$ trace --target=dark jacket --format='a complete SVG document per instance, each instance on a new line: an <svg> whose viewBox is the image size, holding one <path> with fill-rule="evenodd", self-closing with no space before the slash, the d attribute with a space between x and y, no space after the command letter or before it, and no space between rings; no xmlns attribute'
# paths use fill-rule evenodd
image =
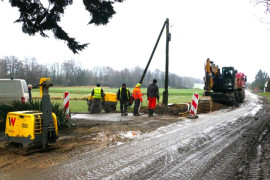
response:
<svg viewBox="0 0 270 180"><path fill-rule="evenodd" d="M125 88L121 88L120 88L117 93L117 99L120 100L130 100L130 92L128 88L123 89ZM120 90L122 89L122 91Z"/></svg>
<svg viewBox="0 0 270 180"><path fill-rule="evenodd" d="M148 87L147 91L147 95L148 99L150 97L156 97L159 101L159 90L156 84L150 84Z"/></svg>

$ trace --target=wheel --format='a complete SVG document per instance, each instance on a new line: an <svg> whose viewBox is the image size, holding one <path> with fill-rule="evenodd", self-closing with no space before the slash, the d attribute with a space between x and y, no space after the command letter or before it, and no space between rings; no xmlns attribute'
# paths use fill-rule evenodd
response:
<svg viewBox="0 0 270 180"><path fill-rule="evenodd" d="M239 94L237 90L235 93L234 91L234 95L235 105L237 107L239 107Z"/></svg>
<svg viewBox="0 0 270 180"><path fill-rule="evenodd" d="M110 111L114 111L112 112L116 111L116 106L115 105L111 105L110 107Z"/></svg>
<svg viewBox="0 0 270 180"><path fill-rule="evenodd" d="M239 96L239 102L242 103L244 102L244 98L242 93L240 91Z"/></svg>
<svg viewBox="0 0 270 180"><path fill-rule="evenodd" d="M242 89L239 93L239 94L240 100L239 98L240 103L243 103L245 98L245 89Z"/></svg>
<svg viewBox="0 0 270 180"><path fill-rule="evenodd" d="M107 113L111 112L110 111L110 108L108 107L104 107L104 111Z"/></svg>

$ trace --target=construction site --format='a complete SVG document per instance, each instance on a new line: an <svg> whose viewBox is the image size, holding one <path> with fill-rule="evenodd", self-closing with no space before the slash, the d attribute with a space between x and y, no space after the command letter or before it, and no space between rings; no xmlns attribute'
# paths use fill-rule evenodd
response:
<svg viewBox="0 0 270 180"><path fill-rule="evenodd" d="M0 163L1 179L87 179L100 179L104 178L115 179L143 179L147 177L161 179L165 178L174 179L253 179L269 179L270 137L270 131L269 113L270 107L269 102L250 93L246 93L246 101L238 106L224 106L218 110L207 113L199 113L197 119L190 119L176 115L156 115L150 119L147 114L135 118L132 114L122 117L119 113L101 114L74 114L72 120L77 126L59 132L59 139L47 149L29 154L16 146L7 145L4 139L4 132L1 130L0 149Z"/></svg>
<svg viewBox="0 0 270 180"><path fill-rule="evenodd" d="M88 112L81 114L65 113L70 127L58 130L57 118L51 107L49 90L53 85L49 78L41 78L39 84L32 88L39 88L42 103L40 111L12 111L7 114L6 121L2 121L0 135L0 179L135 179L266 179L270 179L270 113L269 101L258 96L245 89L246 75L230 66L221 68L208 58L205 62L204 92L202 97L195 93L190 102L182 103L168 103L169 92L168 87L168 47L170 36L167 19L164 23L161 32L139 83L143 81L164 28L167 27L166 41L167 45L165 83L162 102L158 103L151 118L148 107L141 107L139 116L133 116L131 108L124 117L116 110L117 98L115 93L105 93L103 107L105 112L96 114L89 114L93 98L91 94L87 99ZM2 84L17 82L12 78L11 80L3 80ZM28 87L30 98L32 87ZM64 99L64 104L68 103ZM68 93L65 97L69 97Z"/></svg>
<svg viewBox="0 0 270 180"><path fill-rule="evenodd" d="M171 25L168 17L162 25L149 58L142 71L134 70L137 74L133 73L128 75L133 77L132 85L127 86L125 82L121 82L122 87L99 85L100 80L112 81L108 72L101 76L98 68L94 71L97 75L86 86L82 83L68 87L67 84L56 84L60 81L68 81L71 70L74 64L68 64L66 60L60 68L59 64L49 67L54 73L44 77L41 72L46 66L41 66L39 75L34 75L34 70L25 68L25 72L33 75L32 81L39 81L32 85L27 83L25 78L17 76L11 76L7 78L7 68L4 78L0 78L0 180L63 179L171 179L189 180L236 179L270 179L270 100L250 89L249 72L235 60L235 64L219 65L225 61L216 59L216 52L212 51L213 57L198 60L194 60L193 67L186 65L188 60L182 60L173 65L170 60L170 44L172 40L172 30L177 23ZM75 54L89 44L80 44L72 38L57 24L62 14L57 12L49 0L48 10L39 20L35 28L41 28L40 35L46 37L45 31L53 29L54 36L59 39L66 40L68 46ZM171 66L183 67L192 71L200 66L198 74L204 74L198 81L198 85L191 88L185 85L192 77L188 78L184 75L185 84L182 89L171 86L170 76L175 75L169 71ZM107 9L97 8L99 3L107 2L110 6L111 1L96 1L93 6L88 5L94 2L83 1L89 12L95 12L92 16L104 11L111 16L116 13L109 5ZM87 81L92 72L74 68L75 82ZM160 42L164 42L164 57L162 62L165 68L155 61L155 54ZM158 64L164 71L156 70L160 77L146 76L152 63ZM22 26L24 32L30 31L30 35L34 35L38 30L29 28L33 23L29 20L27 25ZM53 12L50 17L56 14L55 23L47 23L47 17L50 7ZM95 20L98 25L108 23L104 17L96 16ZM45 12L40 4L31 10L41 9L36 16ZM100 60L96 59L91 61L93 67ZM23 2L11 4L20 8ZM63 12L67 5L63 5L58 11ZM195 47L196 41L185 46ZM77 73L88 74L89 76L76 76ZM124 75L115 73L118 80ZM194 48L189 54L200 52ZM136 50L131 56L142 53ZM21 21L28 19L21 14ZM106 50L99 54L111 54ZM119 63L111 57L111 61L115 64ZM124 50L119 51L114 54L121 54ZM92 46L97 46L98 42L94 42ZM179 46L177 51L184 50ZM123 34L122 39L128 38ZM35 66L33 59L31 66ZM22 7L19 12L24 12ZM25 59L26 65L30 64ZM61 6L57 3L55 7ZM164 41L160 39L165 36Z"/></svg>

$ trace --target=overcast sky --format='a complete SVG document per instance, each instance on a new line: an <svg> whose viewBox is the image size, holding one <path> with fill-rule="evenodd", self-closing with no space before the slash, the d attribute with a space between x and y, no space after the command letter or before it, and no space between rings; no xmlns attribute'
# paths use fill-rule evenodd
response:
<svg viewBox="0 0 270 180"><path fill-rule="evenodd" d="M76 38L80 43L90 43L87 49L75 55L71 52L63 41L56 40L52 35L51 38L43 38L38 35L31 37L21 32L21 24L17 23L13 23L19 16L17 9L11 7L7 0L3 1L5 2L0 1L0 57L7 56L15 56L21 59L35 57L40 63L45 64L56 62L61 62L65 60L74 59L80 63L82 67L91 69L96 66L110 66L115 69L132 68L136 66L145 67L149 58L164 21L169 17L170 23L170 31L172 36L170 44L170 63L169 68L170 72L185 76L189 76L202 79L204 75L204 64L207 58L209 58L221 67L226 66L234 66L237 70L245 73L248 77L248 81L253 81L258 70L261 69L270 75L270 55L269 50L270 44L270 24L262 23L262 19L265 19L264 9L255 5L248 0L160 0L127 0L123 3L119 3L114 6L117 12L106 26L101 26L87 25L90 18L81 1L76 0L72 6L68 7L62 20L61 25L71 36ZM164 33L150 66L151 70L158 68L163 71L165 70L165 33Z"/></svg>

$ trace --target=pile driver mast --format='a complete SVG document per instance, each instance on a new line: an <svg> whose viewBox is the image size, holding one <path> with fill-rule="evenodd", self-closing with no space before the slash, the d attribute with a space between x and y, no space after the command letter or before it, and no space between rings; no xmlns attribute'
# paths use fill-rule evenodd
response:
<svg viewBox="0 0 270 180"><path fill-rule="evenodd" d="M166 26L166 55L165 72L165 82L163 94L163 99L162 103L167 106L168 104L168 86L169 76L168 78L169 72L169 42L171 39L171 35L169 31L169 19L167 18L163 25L160 33L157 40L155 45L148 62L140 80L139 83L142 84L144 78L150 64L154 54L157 47L162 34Z"/></svg>

